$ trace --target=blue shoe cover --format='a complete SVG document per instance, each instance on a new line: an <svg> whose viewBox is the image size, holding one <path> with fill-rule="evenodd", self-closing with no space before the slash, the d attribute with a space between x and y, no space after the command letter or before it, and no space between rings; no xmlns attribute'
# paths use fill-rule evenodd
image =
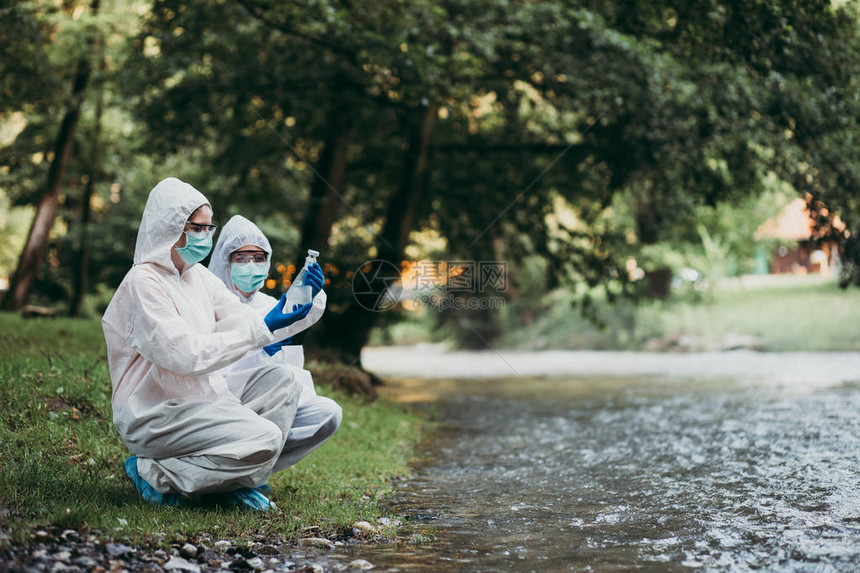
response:
<svg viewBox="0 0 860 573"><path fill-rule="evenodd" d="M137 456L130 456L124 463L125 472L132 481L140 494L144 500L151 504L160 505L176 506L180 505L180 499L178 494L164 494L158 491L142 478L139 473L137 467Z"/></svg>
<svg viewBox="0 0 860 573"><path fill-rule="evenodd" d="M257 486L256 486L252 489L254 489L261 493L265 495L269 495L271 493L271 489L269 485L265 483L264 484Z"/></svg>
<svg viewBox="0 0 860 573"><path fill-rule="evenodd" d="M231 505L255 511L267 511L275 507L266 496L256 489L252 488L241 488L225 494L225 500Z"/></svg>

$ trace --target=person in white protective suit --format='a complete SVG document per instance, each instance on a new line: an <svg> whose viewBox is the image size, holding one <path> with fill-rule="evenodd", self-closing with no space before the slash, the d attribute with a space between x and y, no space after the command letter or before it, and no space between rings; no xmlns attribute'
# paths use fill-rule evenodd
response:
<svg viewBox="0 0 860 573"><path fill-rule="evenodd" d="M242 395L251 371L272 363L286 365L301 385L302 390L296 416L280 456L274 467L274 471L279 471L295 464L334 434L343 419L340 406L330 398L317 395L310 371L304 369L304 348L300 345L291 345L289 340L270 345L263 349L251 351L240 360L223 371L231 392L238 396ZM222 228L209 263L209 270L224 283L227 288L238 296L240 301L264 315L277 303L276 299L259 291L268 276L271 262L272 248L267 238L255 224L244 217L238 215L231 218ZM325 309L326 295L322 289L313 299L313 308L301 324L309 326L318 321ZM323 276L317 266L314 270Z"/></svg>
<svg viewBox="0 0 860 573"><path fill-rule="evenodd" d="M215 493L218 501L259 511L274 507L260 490L285 454L284 449L302 392L293 370L274 361L246 371L242 393L232 394L221 371L251 351L288 338L305 328L312 303L285 314L282 309L284 298L265 314L244 304L202 265L196 264L207 256L212 246L212 210L206 198L189 184L168 177L153 188L146 203L135 246L134 265L119 286L102 319L112 385L113 423L132 455L123 466L144 499L151 503L173 505L184 503L191 495Z"/></svg>

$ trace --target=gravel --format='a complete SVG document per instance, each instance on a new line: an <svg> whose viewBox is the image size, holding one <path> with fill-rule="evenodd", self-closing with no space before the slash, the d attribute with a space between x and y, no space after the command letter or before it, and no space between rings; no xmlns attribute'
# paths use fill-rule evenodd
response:
<svg viewBox="0 0 860 573"><path fill-rule="evenodd" d="M320 572L369 569L374 565L366 562L344 563L343 557L329 552L344 543L314 537L312 542L296 543L282 543L267 539L260 542L238 546L229 540L214 540L204 537L174 544L166 550L135 547L115 542L103 542L97 535L70 530L51 530L46 528L34 532L34 539L29 545L9 544L0 549L0 572L45 573L111 573L134 572L161 573L204 573L230 571L245 571L269 573L292 572Z"/></svg>

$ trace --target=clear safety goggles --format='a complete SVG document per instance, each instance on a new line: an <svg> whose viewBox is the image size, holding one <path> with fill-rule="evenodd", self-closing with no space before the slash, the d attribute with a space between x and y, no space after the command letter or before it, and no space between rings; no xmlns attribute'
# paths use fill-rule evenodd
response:
<svg viewBox="0 0 860 573"><path fill-rule="evenodd" d="M265 263L267 259L267 254L263 251L254 251L247 250L243 251L236 251L230 254L230 263L247 263L251 262L258 263Z"/></svg>
<svg viewBox="0 0 860 573"><path fill-rule="evenodd" d="M215 232L217 228L217 225L195 223L187 221L185 225L185 231L196 233L203 233L210 234Z"/></svg>

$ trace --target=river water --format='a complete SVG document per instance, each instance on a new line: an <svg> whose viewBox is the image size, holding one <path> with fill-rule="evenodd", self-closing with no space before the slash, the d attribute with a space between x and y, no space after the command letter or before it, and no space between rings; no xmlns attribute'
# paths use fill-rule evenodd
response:
<svg viewBox="0 0 860 573"><path fill-rule="evenodd" d="M425 448L414 479L402 485L392 499L395 511L410 518L436 536L435 543L363 546L350 550L385 571L753 571L857 571L860 561L860 383L850 381L803 384L714 378L577 376L572 378L471 380L395 380L388 391L402 401L433 402L444 429Z"/></svg>

